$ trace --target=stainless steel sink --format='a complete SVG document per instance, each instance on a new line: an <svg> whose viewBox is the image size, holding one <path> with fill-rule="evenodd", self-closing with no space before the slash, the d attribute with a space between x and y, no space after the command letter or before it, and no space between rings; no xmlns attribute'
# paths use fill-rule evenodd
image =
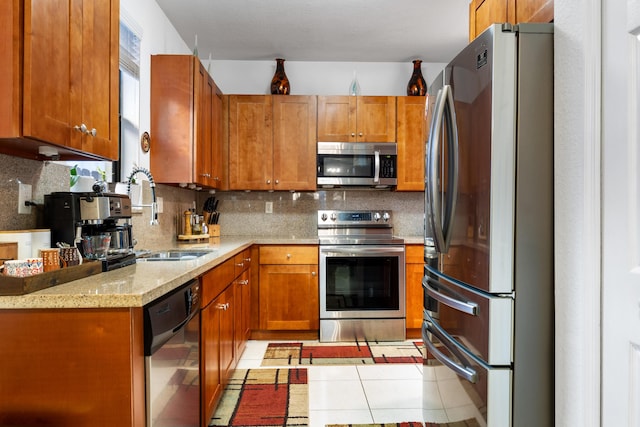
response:
<svg viewBox="0 0 640 427"><path fill-rule="evenodd" d="M212 250L163 250L161 251L155 251L139 255L137 259L139 261L180 261L193 260L213 252Z"/></svg>

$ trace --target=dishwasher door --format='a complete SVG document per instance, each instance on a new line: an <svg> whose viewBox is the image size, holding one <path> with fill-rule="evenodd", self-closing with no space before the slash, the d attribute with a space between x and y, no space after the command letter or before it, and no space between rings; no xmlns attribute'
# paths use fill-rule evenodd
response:
<svg viewBox="0 0 640 427"><path fill-rule="evenodd" d="M200 290L198 281L194 281L185 285L168 295L162 297L145 307L145 350L147 427L200 427L199 339L200 335Z"/></svg>

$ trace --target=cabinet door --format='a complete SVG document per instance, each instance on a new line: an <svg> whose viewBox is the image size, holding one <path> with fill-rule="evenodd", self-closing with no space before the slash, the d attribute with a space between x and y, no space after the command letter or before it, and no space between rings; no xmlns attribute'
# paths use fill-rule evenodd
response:
<svg viewBox="0 0 640 427"><path fill-rule="evenodd" d="M259 285L260 303L260 328L266 330L318 330L319 324L318 265L260 265L260 281Z"/></svg>
<svg viewBox="0 0 640 427"><path fill-rule="evenodd" d="M273 190L279 190L314 191L316 187L316 135L317 109L315 96L275 95L273 99Z"/></svg>
<svg viewBox="0 0 640 427"><path fill-rule="evenodd" d="M424 191L425 152L426 136L426 127L424 114L426 97L422 96L402 96L397 98L397 134L398 164L397 168L398 176L397 191Z"/></svg>
<svg viewBox="0 0 640 427"><path fill-rule="evenodd" d="M350 96L318 96L318 136L317 140L324 142L356 142L356 97Z"/></svg>
<svg viewBox="0 0 640 427"><path fill-rule="evenodd" d="M230 95L229 100L229 184L230 190L272 190L273 143L272 126L272 97L259 95Z"/></svg>
<svg viewBox="0 0 640 427"><path fill-rule="evenodd" d="M23 128L24 136L30 137L81 150L82 146L81 133L71 131L75 123L72 114L72 96L77 103L81 98L81 76L75 76L74 84L71 86L71 72L78 73L80 68L72 70L72 44L74 50L73 55L82 55L81 17L75 11L72 16L71 3L67 0L55 0L44 2L25 0L24 5L24 105ZM72 26L72 19L80 22L80 28L76 25Z"/></svg>
<svg viewBox="0 0 640 427"><path fill-rule="evenodd" d="M197 58L190 55L151 55L151 81L150 90L151 110L151 125L152 147L150 151L150 165L156 182L170 184L189 183L193 182L193 171L195 160L192 145L195 138L194 131L194 107L195 103L194 92Z"/></svg>
<svg viewBox="0 0 640 427"><path fill-rule="evenodd" d="M424 272L423 249L423 245L406 245L406 329L416 329L421 328L423 315L423 294L422 279Z"/></svg>
<svg viewBox="0 0 640 427"><path fill-rule="evenodd" d="M72 114L73 119L87 126L89 130L95 130L95 136L87 135L82 136L82 151L95 154L103 158L117 160L119 156L119 66L119 2L115 0L108 1L98 0L82 0L81 41L81 52L78 52L78 43L73 34L71 38L72 72L71 88L72 98L72 106L79 106L78 112ZM79 102L73 98L75 91L74 82L81 81L81 98ZM79 21L72 15L72 29ZM76 70L82 78L77 81ZM81 60L81 64L76 64L76 59Z"/></svg>
<svg viewBox="0 0 640 427"><path fill-rule="evenodd" d="M212 168L213 118L213 99L215 92L215 86L204 66L198 61L195 72L194 85L195 86L194 97L195 112L194 117L195 136L194 153L195 161L194 182L207 187L211 187L212 175Z"/></svg>
<svg viewBox="0 0 640 427"><path fill-rule="evenodd" d="M221 91L215 85L215 90L212 96L212 166L212 174L210 182L210 186L213 188L222 189L224 184L223 179L224 175L223 170L223 146L224 142L223 131L223 96Z"/></svg>
<svg viewBox="0 0 640 427"><path fill-rule="evenodd" d="M250 271L245 269L241 274L234 282L235 292L236 309L234 313L236 318L235 321L235 346L236 364L242 353L250 336L251 297L250 276Z"/></svg>
<svg viewBox="0 0 640 427"><path fill-rule="evenodd" d="M220 367L220 323L221 311L213 301L201 310L201 382L202 386L201 390L202 398L202 420L209 420L213 414L216 404L223 391L223 382Z"/></svg>
<svg viewBox="0 0 640 427"><path fill-rule="evenodd" d="M235 351L234 340L234 322L235 318L234 314L237 304L235 299L233 286L228 286L226 290L213 302L214 306L220 311L220 369L222 377L222 383L226 386L232 370L234 366Z"/></svg>
<svg viewBox="0 0 640 427"><path fill-rule="evenodd" d="M357 135L356 137L358 142L396 142L396 104L395 97L391 96L387 97L383 96L357 96Z"/></svg>

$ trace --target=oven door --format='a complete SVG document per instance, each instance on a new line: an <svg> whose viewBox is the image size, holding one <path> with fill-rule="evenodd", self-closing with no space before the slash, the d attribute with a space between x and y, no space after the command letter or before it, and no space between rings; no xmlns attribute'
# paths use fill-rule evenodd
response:
<svg viewBox="0 0 640 427"><path fill-rule="evenodd" d="M320 245L320 319L365 318L405 318L405 246L383 245Z"/></svg>

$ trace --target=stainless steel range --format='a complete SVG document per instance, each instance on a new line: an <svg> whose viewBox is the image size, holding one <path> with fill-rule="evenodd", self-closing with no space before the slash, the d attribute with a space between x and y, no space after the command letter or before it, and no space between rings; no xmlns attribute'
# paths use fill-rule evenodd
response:
<svg viewBox="0 0 640 427"><path fill-rule="evenodd" d="M320 246L320 341L327 342L362 340L375 341L391 341L404 340L406 336L405 319L405 254L404 241L393 236L392 211L379 211L357 210L349 211L319 210L318 215L318 234Z"/></svg>

